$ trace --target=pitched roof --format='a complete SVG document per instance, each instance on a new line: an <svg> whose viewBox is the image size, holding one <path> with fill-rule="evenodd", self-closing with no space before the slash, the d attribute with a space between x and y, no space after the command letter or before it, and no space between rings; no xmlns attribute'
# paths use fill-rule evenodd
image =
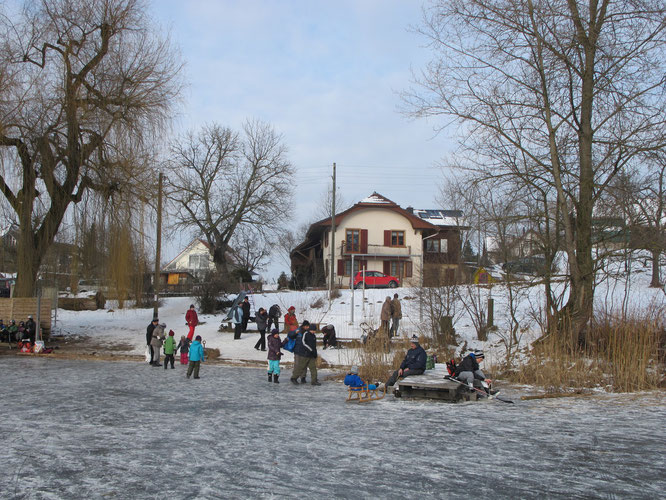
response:
<svg viewBox="0 0 666 500"><path fill-rule="evenodd" d="M437 227L429 222L400 207L400 206L391 200L374 191L371 195L365 198L346 210L335 215L335 223L337 227L341 223L342 219L351 213L360 210L370 208L379 208L386 209L398 213L408 219L414 229L437 229ZM309 234L315 225L323 228L330 227L332 218L328 217L312 224L308 232Z"/></svg>
<svg viewBox="0 0 666 500"><path fill-rule="evenodd" d="M166 270L170 265L176 261L187 252L197 243L201 243L210 251L211 247L209 243L204 240L199 238L195 238L180 252L170 261L166 265L162 267L162 270Z"/></svg>

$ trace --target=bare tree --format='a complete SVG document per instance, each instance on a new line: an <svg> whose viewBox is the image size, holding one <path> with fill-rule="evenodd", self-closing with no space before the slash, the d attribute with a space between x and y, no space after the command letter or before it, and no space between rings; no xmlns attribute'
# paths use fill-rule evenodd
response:
<svg viewBox="0 0 666 500"><path fill-rule="evenodd" d="M18 243L18 276L15 292L18 296L32 296L42 256L52 243L70 204L79 202L88 190L93 189L108 194L125 189L127 180L143 167L131 162L131 151L143 149L143 145L169 121L171 106L180 91L178 76L181 64L175 59L169 42L157 35L145 15L145 7L140 0L42 0L38 2L28 2L15 22L4 15L0 24L3 42L0 51L0 63L7 86L0 87L0 146L13 169L0 175L0 190L17 215L20 227Z"/></svg>
<svg viewBox="0 0 666 500"><path fill-rule="evenodd" d="M228 253L232 239L239 228L251 228L273 241L280 237L276 225L289 217L291 205L293 169L287 158L287 148L272 127L259 121L249 121L244 125L242 135L216 124L207 125L197 134L191 132L172 144L169 165L169 198L175 205L176 228L202 233L212 249L211 253L218 272L225 276L229 274L228 263Z"/></svg>
<svg viewBox="0 0 666 500"><path fill-rule="evenodd" d="M585 342L593 305L595 269L592 248L592 218L595 205L614 177L638 156L666 145L666 113L664 39L666 28L666 8L662 0L605 0L537 2L533 0L442 0L432 2L420 31L427 37L436 57L418 78L419 89L404 95L413 116L448 116L465 124L463 149L469 166L483 178L501 178L531 186L540 184L551 200L552 192L563 231L562 245L568 256L569 302L559 311L560 327L571 326L580 341Z"/></svg>
<svg viewBox="0 0 666 500"><path fill-rule="evenodd" d="M233 238L230 250L235 265L251 274L256 271L263 269L273 250L272 244L259 232L254 230L250 227L241 227L236 233Z"/></svg>

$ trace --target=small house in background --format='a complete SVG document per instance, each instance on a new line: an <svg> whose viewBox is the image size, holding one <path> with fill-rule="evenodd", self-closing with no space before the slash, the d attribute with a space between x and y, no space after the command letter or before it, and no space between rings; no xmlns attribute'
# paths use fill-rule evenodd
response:
<svg viewBox="0 0 666 500"><path fill-rule="evenodd" d="M182 285L190 285L194 282L203 280L209 272L213 272L216 268L211 255L210 246L207 242L201 239L195 239L190 243L179 254L166 265L162 268L162 286L172 287L173 288Z"/></svg>
<svg viewBox="0 0 666 500"><path fill-rule="evenodd" d="M334 283L349 287L355 274L364 269L369 272L379 272L398 278L401 286L418 286L422 283L427 286L444 283L453 283L458 280L461 249L462 212L458 211L415 209L410 207L404 209L394 202L376 192L346 210L335 215L335 247ZM299 287L326 285L330 271L331 245L331 218L326 218L311 225L306 234L305 240L290 252L293 277Z"/></svg>

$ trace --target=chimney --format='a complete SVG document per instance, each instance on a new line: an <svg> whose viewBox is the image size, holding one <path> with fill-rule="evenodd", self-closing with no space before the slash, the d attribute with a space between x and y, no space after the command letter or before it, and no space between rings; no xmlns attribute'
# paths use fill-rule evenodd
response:
<svg viewBox="0 0 666 500"><path fill-rule="evenodd" d="M411 214L413 214L413 210L414 210L412 206L408 206L405 210Z"/></svg>

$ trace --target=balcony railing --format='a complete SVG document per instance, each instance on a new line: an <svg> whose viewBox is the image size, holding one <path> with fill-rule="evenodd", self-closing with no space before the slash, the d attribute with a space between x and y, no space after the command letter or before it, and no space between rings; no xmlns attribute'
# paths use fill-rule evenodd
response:
<svg viewBox="0 0 666 500"><path fill-rule="evenodd" d="M368 244L367 247L367 254L381 256L408 256L412 253L411 246L397 247L393 247L381 245ZM361 249L359 246L357 251L350 251L346 245L342 245L341 255L346 256L350 256L353 254L357 254L361 253Z"/></svg>

